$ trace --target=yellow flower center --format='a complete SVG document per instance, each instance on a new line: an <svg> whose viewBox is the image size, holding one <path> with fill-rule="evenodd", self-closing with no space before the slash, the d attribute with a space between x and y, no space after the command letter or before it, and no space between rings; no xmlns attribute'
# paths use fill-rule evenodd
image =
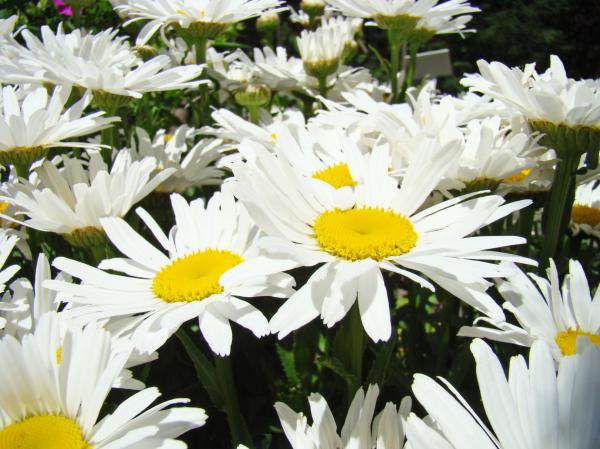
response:
<svg viewBox="0 0 600 449"><path fill-rule="evenodd" d="M269 140L272 145L275 145L277 142L277 137L278 139L277 133L273 132L270 136L270 140Z"/></svg>
<svg viewBox="0 0 600 449"><path fill-rule="evenodd" d="M313 173L312 177L328 183L335 188L339 188L347 186L352 187L358 183L353 179L348 166L346 163L340 162Z"/></svg>
<svg viewBox="0 0 600 449"><path fill-rule="evenodd" d="M62 416L46 415L29 417L22 421L9 425L0 431L0 449L91 449L92 447L84 439L80 428L77 423L70 419Z"/></svg>
<svg viewBox="0 0 600 449"><path fill-rule="evenodd" d="M62 358L62 346L57 349L55 355L56 363L58 366L61 362Z"/></svg>
<svg viewBox="0 0 600 449"><path fill-rule="evenodd" d="M220 276L243 261L242 257L234 253L225 250L207 249L176 259L157 273L152 282L152 290L156 296L166 302L185 302L198 301L223 292L223 287L219 283Z"/></svg>
<svg viewBox="0 0 600 449"><path fill-rule="evenodd" d="M525 169L511 176L504 178L503 182L510 183L519 183L523 181L531 173L531 169Z"/></svg>
<svg viewBox="0 0 600 449"><path fill-rule="evenodd" d="M563 332L558 332L555 337L555 340L560 349L562 354L565 356L575 355L576 351L576 341L577 337L582 336L586 337L595 345L600 349L600 335L580 331L579 329L576 330L570 329Z"/></svg>
<svg viewBox="0 0 600 449"><path fill-rule="evenodd" d="M418 236L409 219L395 212L378 208L367 207L344 210L337 209L324 212L314 221L313 228L316 239L321 249L337 257L353 261L370 258L376 260L382 260L387 257L401 255L408 252L415 246Z"/></svg>
<svg viewBox="0 0 600 449"><path fill-rule="evenodd" d="M5 201L0 201L0 214L4 214L8 208L10 204L11 203L9 203Z"/></svg>
<svg viewBox="0 0 600 449"><path fill-rule="evenodd" d="M173 134L167 133L165 134L164 135L164 142L167 143L172 140L173 136Z"/></svg>
<svg viewBox="0 0 600 449"><path fill-rule="evenodd" d="M595 208L584 205L576 204L572 207L571 220L577 224L586 224L592 227L600 226L600 210Z"/></svg>

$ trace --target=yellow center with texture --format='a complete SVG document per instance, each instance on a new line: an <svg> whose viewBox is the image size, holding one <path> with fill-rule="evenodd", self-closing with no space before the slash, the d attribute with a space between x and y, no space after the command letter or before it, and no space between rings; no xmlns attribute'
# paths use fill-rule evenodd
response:
<svg viewBox="0 0 600 449"><path fill-rule="evenodd" d="M418 237L409 219L393 211L369 207L344 210L337 209L324 212L316 219L313 225L314 235L321 249L332 255L344 259L354 261L365 259L383 260L388 257L401 255L410 251L416 244Z"/></svg>
<svg viewBox="0 0 600 449"><path fill-rule="evenodd" d="M0 449L91 449L92 447L84 439L80 428L76 422L63 416L47 415L28 417L21 421L7 426L0 431Z"/></svg>
<svg viewBox="0 0 600 449"><path fill-rule="evenodd" d="M555 341L559 347L563 356L570 356L576 354L576 343L577 337L585 336L589 339L591 343L595 345L600 349L600 335L584 332L578 329L577 330L569 329L569 330L557 333L555 337Z"/></svg>
<svg viewBox="0 0 600 449"><path fill-rule="evenodd" d="M202 300L212 295L222 293L224 289L219 282L220 277L227 271L243 261L242 257L226 250L208 249L176 259L157 273L152 282L152 290L157 297L168 303L177 302L189 302Z"/></svg>
<svg viewBox="0 0 600 449"><path fill-rule="evenodd" d="M325 182L337 189L345 186L354 187L357 183L353 178L347 164L345 163L339 163L327 167L312 174L312 177Z"/></svg>
<svg viewBox="0 0 600 449"><path fill-rule="evenodd" d="M577 224L585 224L594 227L600 225L600 210L595 208L584 205L576 204L572 207L571 220Z"/></svg>

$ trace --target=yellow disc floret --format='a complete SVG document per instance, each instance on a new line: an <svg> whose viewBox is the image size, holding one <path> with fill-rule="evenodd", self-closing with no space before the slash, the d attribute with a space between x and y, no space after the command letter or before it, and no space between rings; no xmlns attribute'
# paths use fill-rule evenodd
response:
<svg viewBox="0 0 600 449"><path fill-rule="evenodd" d="M347 186L352 187L357 184L353 178L347 164L342 162L327 167L312 174L312 177L328 183L335 188L339 188Z"/></svg>
<svg viewBox="0 0 600 449"><path fill-rule="evenodd" d="M572 221L577 224L585 224L594 227L600 225L600 211L599 209L587 206L588 205L575 204L572 209L571 218Z"/></svg>
<svg viewBox="0 0 600 449"><path fill-rule="evenodd" d="M242 257L227 250L207 249L176 259L157 273L152 282L152 290L156 296L166 302L188 302L201 300L224 291L219 282L221 275L243 261Z"/></svg>
<svg viewBox="0 0 600 449"><path fill-rule="evenodd" d="M568 356L576 354L576 343L577 337L583 336L587 337L590 341L600 349L600 335L584 332L578 329L569 329L566 331L558 332L555 337L555 340L560 349L563 356Z"/></svg>
<svg viewBox="0 0 600 449"><path fill-rule="evenodd" d="M415 246L418 236L409 219L393 211L369 207L344 210L338 209L327 211L318 216L313 225L314 235L321 249L339 258L353 261L370 258L376 260L382 260L387 257L401 255L408 252Z"/></svg>
<svg viewBox="0 0 600 449"><path fill-rule="evenodd" d="M28 417L21 421L7 426L0 430L0 449L91 449L92 447L85 440L78 424L74 421L63 416L47 415Z"/></svg>

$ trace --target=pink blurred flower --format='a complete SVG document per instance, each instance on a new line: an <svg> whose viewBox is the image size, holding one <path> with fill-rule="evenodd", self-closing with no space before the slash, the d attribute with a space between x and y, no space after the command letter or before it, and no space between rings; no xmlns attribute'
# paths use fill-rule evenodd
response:
<svg viewBox="0 0 600 449"><path fill-rule="evenodd" d="M69 16L69 17L73 15L73 10L71 6L67 5L63 0L54 0L54 3L58 11L61 15Z"/></svg>

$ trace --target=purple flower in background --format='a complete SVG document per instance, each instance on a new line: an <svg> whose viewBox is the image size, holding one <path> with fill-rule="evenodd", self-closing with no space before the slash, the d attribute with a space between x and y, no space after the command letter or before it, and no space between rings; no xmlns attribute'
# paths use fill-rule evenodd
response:
<svg viewBox="0 0 600 449"><path fill-rule="evenodd" d="M71 6L67 5L63 0L54 0L54 3L58 11L61 15L69 16L69 17L73 15L73 10Z"/></svg>

